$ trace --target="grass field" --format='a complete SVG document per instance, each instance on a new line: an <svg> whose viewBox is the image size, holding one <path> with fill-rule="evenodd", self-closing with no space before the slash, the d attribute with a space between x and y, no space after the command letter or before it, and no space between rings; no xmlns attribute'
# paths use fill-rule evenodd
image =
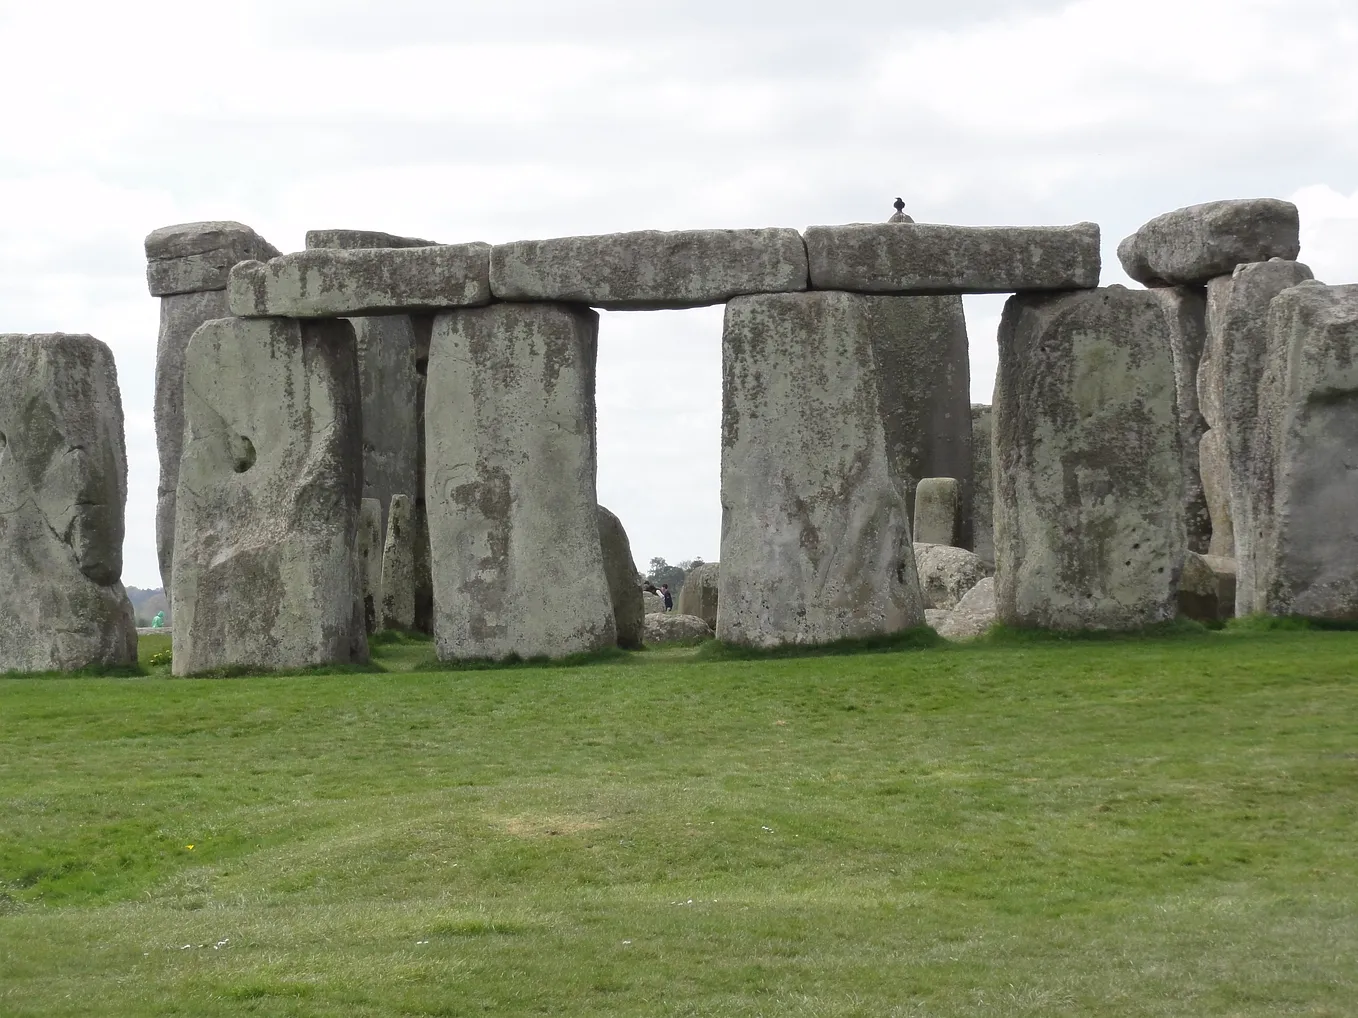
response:
<svg viewBox="0 0 1358 1018"><path fill-rule="evenodd" d="M1358 998L1358 633L1227 633L1132 641L963 647L776 661L703 660L701 650L647 652L597 666L420 673L429 646L405 642L379 647L375 674L231 679L0 679L0 1015L310 1015L1173 1016L1355 1016Z"/></svg>

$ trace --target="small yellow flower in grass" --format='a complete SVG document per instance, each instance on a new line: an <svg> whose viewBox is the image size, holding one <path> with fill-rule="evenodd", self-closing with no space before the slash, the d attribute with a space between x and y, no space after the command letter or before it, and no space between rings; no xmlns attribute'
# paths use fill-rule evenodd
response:
<svg viewBox="0 0 1358 1018"><path fill-rule="evenodd" d="M190 844L186 846L187 851L188 850L193 850L195 846L192 844Z"/></svg>

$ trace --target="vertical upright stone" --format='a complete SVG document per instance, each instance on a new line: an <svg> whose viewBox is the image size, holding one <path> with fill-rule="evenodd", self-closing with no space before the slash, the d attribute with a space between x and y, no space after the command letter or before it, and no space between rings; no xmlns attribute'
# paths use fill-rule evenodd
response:
<svg viewBox="0 0 1358 1018"><path fill-rule="evenodd" d="M607 580L615 621L617 645L625 649L641 649L643 642L645 613L642 592L628 537L619 518L603 506L598 506L598 524L605 575Z"/></svg>
<svg viewBox="0 0 1358 1018"><path fill-rule="evenodd" d="M358 531L357 552L361 582L360 591L365 630L369 636L382 629L382 579L383 557L382 503L376 498L364 498L361 502Z"/></svg>
<svg viewBox="0 0 1358 1018"><path fill-rule="evenodd" d="M127 486L122 409L114 359L107 345L87 335L28 335L0 334L0 578L0 672L70 671L92 666L128 665L137 661L137 638L133 610L121 581Z"/></svg>
<svg viewBox="0 0 1358 1018"><path fill-rule="evenodd" d="M882 330L875 297L827 292L739 297L727 304L723 336L722 541L718 638L743 645L814 644L899 631L924 623L923 605L910 540L906 489L889 454L877 346L893 342Z"/></svg>
<svg viewBox="0 0 1358 1018"><path fill-rule="evenodd" d="M1270 354L1260 390L1256 467L1250 486L1259 494L1256 511L1256 589L1253 609L1277 615L1297 615L1343 621L1358 621L1358 285L1332 286L1309 281L1280 293L1270 305Z"/></svg>
<svg viewBox="0 0 1358 1018"><path fill-rule="evenodd" d="M996 595L999 620L1009 625L1061 629L1131 629L1175 618L1177 585L1185 554L1183 485L1174 370L1167 325L1156 298L1149 292L1112 288L1051 296L1017 295L1007 302L999 331L999 363L994 410Z"/></svg>
<svg viewBox="0 0 1358 1018"><path fill-rule="evenodd" d="M248 227L236 222L198 222L165 227L152 232L145 240L148 285L152 295L161 298L159 338L157 346L154 414L160 467L157 495L156 535L160 570L165 591L170 591L174 539L175 495L183 445L183 392L184 352L194 331L207 320L228 317L226 290L229 270L236 262L274 257L280 252Z"/></svg>
<svg viewBox="0 0 1358 1018"><path fill-rule="evenodd" d="M916 488L913 532L914 543L960 547L959 532L959 522L961 514L959 484L954 477L929 477L921 479Z"/></svg>
<svg viewBox="0 0 1358 1018"><path fill-rule="evenodd" d="M382 557L382 594L381 613L383 627L405 631L415 628L415 564L418 532L414 521L414 505L409 496L398 492L392 498L387 520L387 528Z"/></svg>
<svg viewBox="0 0 1358 1018"><path fill-rule="evenodd" d="M1166 318L1175 370L1178 418L1183 454L1186 507L1185 518L1189 551L1206 554L1211 546L1212 521L1203 488L1199 457L1200 442L1208 426L1199 407L1197 379L1199 366L1206 342L1206 291L1202 286L1156 287L1149 292L1159 301Z"/></svg>
<svg viewBox="0 0 1358 1018"><path fill-rule="evenodd" d="M1270 301L1284 290L1313 277L1309 267L1293 261L1276 260L1239 265L1230 276L1217 277L1208 284L1207 311L1209 369L1203 385L1213 417L1219 414L1228 463L1229 498L1237 563L1237 615L1249 614L1255 608L1255 544L1270 508L1266 496L1255 488L1252 481L1258 474L1254 439L1258 420L1258 394L1268 347L1268 316Z"/></svg>
<svg viewBox="0 0 1358 1018"><path fill-rule="evenodd" d="M411 316L416 338L416 396L417 466L413 513L414 525L414 625L416 631L432 636L434 632L434 599L425 476L426 464L426 416L425 411L428 362L434 317L430 315Z"/></svg>
<svg viewBox="0 0 1358 1018"><path fill-rule="evenodd" d="M440 315L435 319L429 357L426 405L426 479L438 654L443 659L561 656L604 648L616 643L614 612L605 575L598 527L594 450L597 313L576 305L504 304Z"/></svg>
<svg viewBox="0 0 1358 1018"><path fill-rule="evenodd" d="M991 406L973 404L971 408L972 426L973 497L972 502L973 551L985 564L994 565L993 502L993 478L991 465L993 432L992 421L992 410Z"/></svg>
<svg viewBox="0 0 1358 1018"><path fill-rule="evenodd" d="M361 492L361 436L356 345L352 328L343 320L216 319L196 330L185 355L184 449L177 491L172 599L174 674L185 675L228 668L285 669L367 660L356 543Z"/></svg>
<svg viewBox="0 0 1358 1018"><path fill-rule="evenodd" d="M1202 483L1204 500L1211 523L1210 556L1235 559L1236 555L1234 529L1231 515L1229 462L1225 445L1225 428L1217 427L1208 429L1202 436L1199 446L1199 470Z"/></svg>
<svg viewBox="0 0 1358 1018"><path fill-rule="evenodd" d="M678 614L701 618L715 631L719 607L720 563L704 563L690 569L685 576L676 607Z"/></svg>

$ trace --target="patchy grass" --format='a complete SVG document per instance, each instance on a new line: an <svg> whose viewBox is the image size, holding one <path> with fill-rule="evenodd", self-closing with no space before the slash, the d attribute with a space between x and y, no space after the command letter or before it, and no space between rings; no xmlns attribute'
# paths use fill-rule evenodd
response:
<svg viewBox="0 0 1358 1018"><path fill-rule="evenodd" d="M1352 1016L1358 978L1358 633L1226 631L1158 639L975 646L779 660L704 660L704 649L650 652L578 667L413 673L430 648L417 640L378 641L374 656L383 673L212 680L8 679L0 684L0 1015L412 1015L1147 1016Z"/></svg>

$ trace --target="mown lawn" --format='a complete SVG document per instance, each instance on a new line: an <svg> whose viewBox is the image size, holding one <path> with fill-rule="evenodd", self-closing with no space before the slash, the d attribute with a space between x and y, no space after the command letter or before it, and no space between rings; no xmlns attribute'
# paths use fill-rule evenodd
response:
<svg viewBox="0 0 1358 1018"><path fill-rule="evenodd" d="M379 648L388 673L231 679L0 679L0 1015L280 1015L1249 1016L1358 1015L1358 633L1276 632L1062 645L967 647L794 660L702 662L690 651L651 652L599 666L407 673L429 655L423 644Z"/></svg>

